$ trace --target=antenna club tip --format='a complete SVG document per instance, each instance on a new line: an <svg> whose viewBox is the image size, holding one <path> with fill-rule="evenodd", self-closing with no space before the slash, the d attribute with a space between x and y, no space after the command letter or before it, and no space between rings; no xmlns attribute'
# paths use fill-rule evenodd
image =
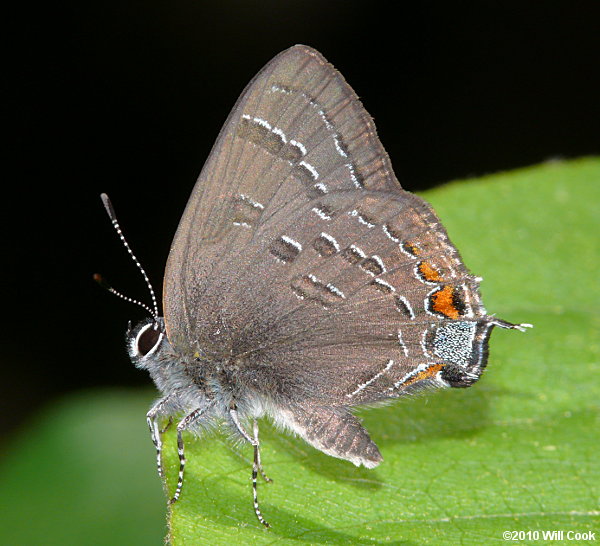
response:
<svg viewBox="0 0 600 546"><path fill-rule="evenodd" d="M116 218L116 215L110 199L106 193L102 193L101 192L100 197L108 215L113 222Z"/></svg>
<svg viewBox="0 0 600 546"><path fill-rule="evenodd" d="M102 275L98 273L94 273L96 274L93 274L93 280L96 282L101 286L106 289L109 289L110 287L108 283Z"/></svg>

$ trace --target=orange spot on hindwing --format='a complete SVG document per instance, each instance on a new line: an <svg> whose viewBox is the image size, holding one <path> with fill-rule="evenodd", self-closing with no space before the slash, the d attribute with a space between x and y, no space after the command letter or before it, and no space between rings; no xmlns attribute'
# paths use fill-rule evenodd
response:
<svg viewBox="0 0 600 546"><path fill-rule="evenodd" d="M420 372L406 381L403 385L405 387L413 384L419 381L433 377L440 371L444 368L445 364L435 364Z"/></svg>
<svg viewBox="0 0 600 546"><path fill-rule="evenodd" d="M417 245L410 242L405 242L401 244L401 249L407 254L414 257L418 256L421 252L420 248Z"/></svg>
<svg viewBox="0 0 600 546"><path fill-rule="evenodd" d="M465 305L462 292L460 288L447 285L433 292L430 296L430 310L451 319L458 319L465 311Z"/></svg>
<svg viewBox="0 0 600 546"><path fill-rule="evenodd" d="M419 275L424 281L429 282L443 282L444 280L439 271L429 262L425 261L421 261L417 266L417 270Z"/></svg>

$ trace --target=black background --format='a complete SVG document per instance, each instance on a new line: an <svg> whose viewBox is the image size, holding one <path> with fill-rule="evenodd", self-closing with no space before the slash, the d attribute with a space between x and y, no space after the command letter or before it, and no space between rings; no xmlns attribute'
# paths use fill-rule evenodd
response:
<svg viewBox="0 0 600 546"><path fill-rule="evenodd" d="M149 301L142 280L114 234L97 195L102 191L110 193L127 236L159 292L170 241L195 180L228 113L245 84L276 53L298 42L318 48L346 77L377 122L379 133L405 189L419 190L454 179L528 165L556 157L573 157L600 152L598 124L600 3L596 1L416 2L412 4L345 1L266 2L149 1L141 2L75 2L25 6L5 14L4 85L9 116L6 131L3 208L4 231L2 369L5 432L51 400L71 390L97 386L148 384L150 380L127 361L123 337L128 319L142 319L144 312L109 295L92 282L92 273L100 272L126 294Z"/></svg>

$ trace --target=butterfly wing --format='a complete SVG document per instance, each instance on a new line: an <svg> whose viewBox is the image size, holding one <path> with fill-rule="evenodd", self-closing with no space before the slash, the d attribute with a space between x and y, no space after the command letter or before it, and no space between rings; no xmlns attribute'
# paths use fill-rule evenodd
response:
<svg viewBox="0 0 600 546"><path fill-rule="evenodd" d="M304 46L295 46L283 52L266 65L244 90L224 126L194 188L174 239L166 268L164 296L164 310L169 339L183 350L203 329L207 310L222 294L218 286L216 293L212 290L233 261L248 262L244 251L256 243L257 228L265 225L274 214L294 202L298 206L335 190L368 188L374 190L393 190L398 187L387 155L378 140L373 122L341 75L317 51Z"/></svg>
<svg viewBox="0 0 600 546"><path fill-rule="evenodd" d="M165 276L164 305L168 338L179 354L198 355L208 362L229 364L237 382L269 399L290 426L323 451L371 466L379 460L377 449L346 407L398 396L421 386L467 386L477 379L486 363L487 341L493 324L486 315L478 293L478 280L469 274L430 205L400 188L370 117L341 75L317 51L298 45L275 57L248 85L230 115L197 182L173 242ZM328 436L331 432L333 445L344 427L355 447L328 449Z"/></svg>

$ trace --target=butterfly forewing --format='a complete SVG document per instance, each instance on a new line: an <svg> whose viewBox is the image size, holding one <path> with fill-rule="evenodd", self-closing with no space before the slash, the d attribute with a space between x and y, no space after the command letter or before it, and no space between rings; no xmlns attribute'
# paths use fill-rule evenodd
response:
<svg viewBox="0 0 600 546"><path fill-rule="evenodd" d="M222 260L245 244L259 224L294 199L311 200L328 191L366 186L372 189L391 188L396 184L387 155L378 141L372 121L340 74L315 51L303 46L296 46L275 57L249 84L228 118L194 189L176 235L168 262L165 283L165 313L169 332L194 323L193 311L182 309L181 299L170 296L182 287L196 286L211 278L216 256Z"/></svg>

